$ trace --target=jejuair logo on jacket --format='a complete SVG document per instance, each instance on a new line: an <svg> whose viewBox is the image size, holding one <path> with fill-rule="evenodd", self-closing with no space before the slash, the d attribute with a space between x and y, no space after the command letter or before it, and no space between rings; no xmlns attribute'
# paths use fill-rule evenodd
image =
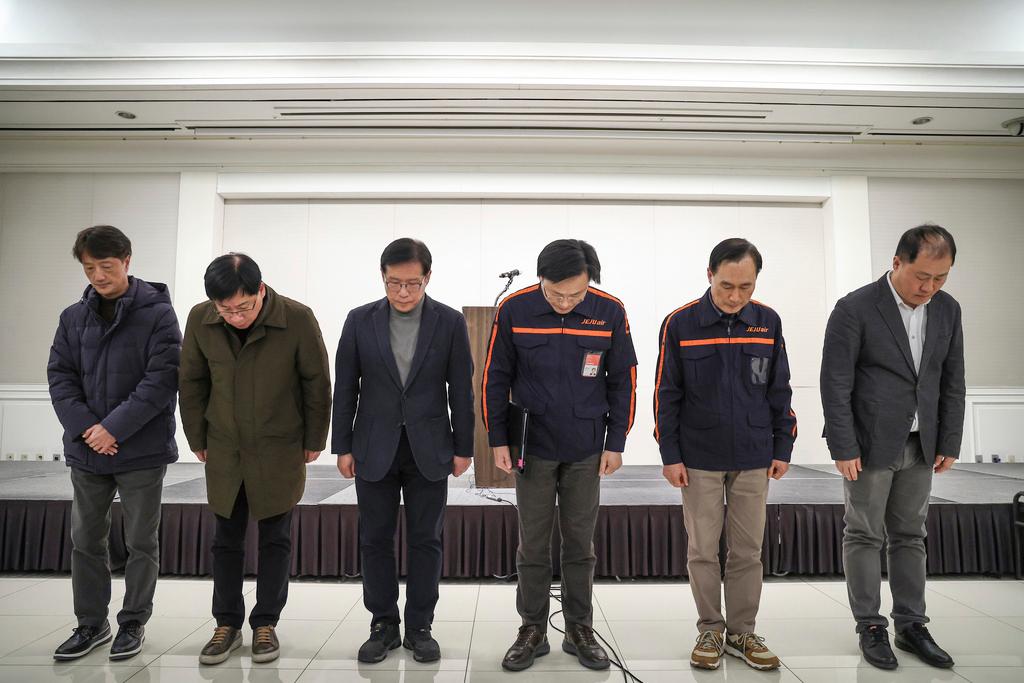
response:
<svg viewBox="0 0 1024 683"><path fill-rule="evenodd" d="M757 327L751 326L746 329L746 333L768 333L769 329L766 327Z"/></svg>
<svg viewBox="0 0 1024 683"><path fill-rule="evenodd" d="M605 320L586 319L582 321L581 325L589 325L602 326L606 324Z"/></svg>

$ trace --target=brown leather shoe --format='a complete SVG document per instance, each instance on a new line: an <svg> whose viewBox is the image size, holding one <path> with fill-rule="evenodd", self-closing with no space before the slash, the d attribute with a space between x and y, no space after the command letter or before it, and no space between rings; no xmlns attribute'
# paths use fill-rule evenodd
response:
<svg viewBox="0 0 1024 683"><path fill-rule="evenodd" d="M278 639L275 632L275 627L270 625L254 627L252 649L252 661L255 663L264 663L276 660L279 656L280 652L280 647Z"/></svg>
<svg viewBox="0 0 1024 683"><path fill-rule="evenodd" d="M592 628L581 624L573 624L567 628L561 649L568 654L575 655L583 666L590 669L601 670L609 668L610 662L607 654L597 641Z"/></svg>
<svg viewBox="0 0 1024 683"><path fill-rule="evenodd" d="M517 639L509 649L502 661L502 667L510 671L521 671L532 666L536 657L546 655L551 651L545 632L536 625L525 625L520 627Z"/></svg>
<svg viewBox="0 0 1024 683"><path fill-rule="evenodd" d="M203 648L199 658L200 664L212 665L221 663L229 658L232 651L242 646L242 634L240 630L230 626L217 626L213 635Z"/></svg>

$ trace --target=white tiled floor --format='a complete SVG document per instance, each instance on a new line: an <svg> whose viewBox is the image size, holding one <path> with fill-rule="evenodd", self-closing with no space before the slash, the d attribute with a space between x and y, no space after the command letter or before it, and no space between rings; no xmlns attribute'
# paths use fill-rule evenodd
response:
<svg viewBox="0 0 1024 683"><path fill-rule="evenodd" d="M623 680L618 671L589 672L560 650L558 636L552 632L552 651L528 671L513 675L500 669L500 659L516 634L515 589L511 584L444 583L433 629L445 656L438 664L417 664L400 648L379 666L360 665L354 657L368 630L369 618L361 603L359 583L292 582L288 604L278 629L282 645L282 658L270 664L253 664L248 653L250 632L245 632L246 646L218 667L200 667L196 655L213 630L209 612L212 586L209 580L160 579L144 652L127 662L110 663L103 647L77 662L55 664L51 652L74 628L69 577L0 575L0 681L15 683L52 680L159 682L212 681L286 683L370 681L381 683L448 683L512 681L519 683L585 683ZM872 669L859 656L843 582L793 579L771 581L765 585L758 624L770 647L783 659L784 669L771 673L757 672L730 658L718 672L692 671L687 661L694 638L696 613L687 583L602 583L595 585L595 626L644 683L733 681L738 682L870 683L887 681L1005 683L1024 681L1024 582L1005 580L930 580L928 598L932 634L958 661L951 672L930 668L909 654L897 652L901 665L895 673ZM119 578L113 584L112 614L116 612L125 588ZM252 605L254 584L246 581L247 599ZM883 589L883 609L892 603Z"/></svg>

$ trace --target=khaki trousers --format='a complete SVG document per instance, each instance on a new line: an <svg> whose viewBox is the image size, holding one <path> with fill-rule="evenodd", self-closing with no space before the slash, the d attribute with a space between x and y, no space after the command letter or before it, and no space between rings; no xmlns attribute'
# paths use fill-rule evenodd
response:
<svg viewBox="0 0 1024 683"><path fill-rule="evenodd" d="M698 612L697 631L715 630L736 634L754 632L761 592L763 571L761 557L765 523L768 482L767 469L721 472L687 468L689 485L682 489L684 524L688 537L688 563L689 581ZM721 603L722 577L719 553L723 525L726 531L727 555L724 579L726 612L723 617Z"/></svg>

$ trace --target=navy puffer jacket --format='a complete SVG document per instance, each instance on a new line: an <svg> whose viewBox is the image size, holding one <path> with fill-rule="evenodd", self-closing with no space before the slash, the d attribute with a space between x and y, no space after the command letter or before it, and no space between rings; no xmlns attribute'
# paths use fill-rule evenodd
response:
<svg viewBox="0 0 1024 683"><path fill-rule="evenodd" d="M67 465L90 473L107 474L159 466L176 461L175 411L180 355L181 335L166 285L129 277L129 289L117 304L114 321L107 323L99 314L99 294L89 285L81 300L63 311L51 350L47 370L50 394L54 409L65 431L63 440ZM83 431L100 422L118 442L118 452L115 456L100 455L87 446L82 438Z"/></svg>

